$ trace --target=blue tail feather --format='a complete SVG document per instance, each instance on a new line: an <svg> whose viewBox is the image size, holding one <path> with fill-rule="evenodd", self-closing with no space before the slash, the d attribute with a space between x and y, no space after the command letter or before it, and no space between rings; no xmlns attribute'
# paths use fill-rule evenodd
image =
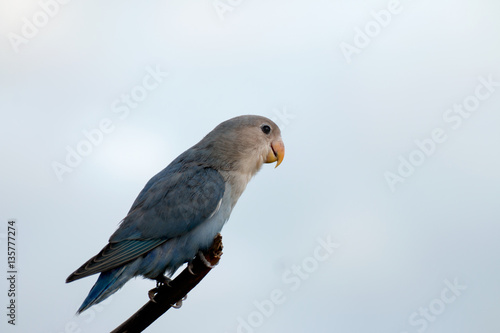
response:
<svg viewBox="0 0 500 333"><path fill-rule="evenodd" d="M110 271L101 273L98 279L90 291L88 295L80 307L77 312L78 314L84 311L90 307L94 305L99 303L105 299L110 296L123 286L132 276L127 276L123 273L126 270L127 266L119 268Z"/></svg>

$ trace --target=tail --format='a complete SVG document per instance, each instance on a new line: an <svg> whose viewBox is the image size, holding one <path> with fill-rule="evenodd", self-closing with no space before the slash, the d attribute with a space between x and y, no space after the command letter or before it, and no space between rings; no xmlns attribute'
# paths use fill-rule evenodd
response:
<svg viewBox="0 0 500 333"><path fill-rule="evenodd" d="M79 314L86 310L90 307L101 302L110 296L117 291L129 280L133 277L133 276L127 268L131 268L126 265L106 272L101 273L98 279L90 291L88 295L76 313Z"/></svg>

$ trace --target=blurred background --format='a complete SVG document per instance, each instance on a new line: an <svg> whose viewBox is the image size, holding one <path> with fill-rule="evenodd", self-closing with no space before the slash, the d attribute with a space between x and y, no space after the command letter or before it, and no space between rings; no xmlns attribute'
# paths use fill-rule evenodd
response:
<svg viewBox="0 0 500 333"><path fill-rule="evenodd" d="M500 288L499 132L500 116L500 3L491 0L475 1L271 1L217 0L195 1L124 1L92 2L53 0L27 1L0 0L0 154L0 260L7 276L7 228L9 219L17 220L17 325L7 324L8 280L0 278L1 332L110 332L143 305L154 282L137 278L108 300L78 316L73 315L96 280L94 276L65 285L66 277L103 247L147 181L224 119L243 114L259 114L273 119L281 127L286 149L285 161L277 170L266 164L248 186L223 231L224 254L219 265L191 293L180 310L171 310L150 326L147 332L183 331L188 332L397 332L499 332Z"/></svg>

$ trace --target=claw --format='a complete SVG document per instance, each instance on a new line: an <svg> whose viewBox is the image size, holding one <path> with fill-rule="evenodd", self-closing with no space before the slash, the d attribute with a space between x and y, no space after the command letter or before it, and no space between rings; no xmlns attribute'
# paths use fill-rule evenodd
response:
<svg viewBox="0 0 500 333"><path fill-rule="evenodd" d="M161 286L166 285L169 287L171 287L170 282L172 281L171 279L163 275L157 278L156 279L156 287L148 291L148 296L151 301L156 303L156 300L155 302L154 298L158 291Z"/></svg>
<svg viewBox="0 0 500 333"><path fill-rule="evenodd" d="M157 288L163 285L167 285L167 286L171 287L170 282L173 280L164 275L163 277L163 275L157 278L156 277L157 284Z"/></svg>
<svg viewBox="0 0 500 333"><path fill-rule="evenodd" d="M197 255L205 266L208 268L213 268L214 266L210 264L210 262L206 260L206 259L202 251L198 251ZM187 266L188 271L193 275L197 275L193 272L193 268L194 266L192 262L189 262Z"/></svg>
<svg viewBox="0 0 500 333"><path fill-rule="evenodd" d="M172 308L178 309L182 307L183 301L185 301L187 299L187 295L186 294L183 298L171 306L174 307Z"/></svg>
<svg viewBox="0 0 500 333"><path fill-rule="evenodd" d="M155 296L158 290L158 288L154 288L148 291L148 296L150 300L151 301L155 303L157 302L154 299Z"/></svg>
<svg viewBox="0 0 500 333"><path fill-rule="evenodd" d="M200 251L199 250L198 255L199 257L203 263L206 267L211 269L215 266L213 265L205 258L204 254Z"/></svg>
<svg viewBox="0 0 500 333"><path fill-rule="evenodd" d="M192 267L193 269L193 263L191 262L189 262L187 268L190 274L193 275L197 275L193 272Z"/></svg>

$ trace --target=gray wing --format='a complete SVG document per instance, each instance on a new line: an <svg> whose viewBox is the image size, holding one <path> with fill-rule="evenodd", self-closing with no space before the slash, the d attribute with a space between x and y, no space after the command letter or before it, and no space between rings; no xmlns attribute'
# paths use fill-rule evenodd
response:
<svg viewBox="0 0 500 333"><path fill-rule="evenodd" d="M208 219L217 210L225 189L225 182L219 172L211 168L202 166L178 167L169 166L149 181L139 195L128 214L111 237L107 246L68 277L67 282L121 266L145 254L169 239L185 234Z"/></svg>
<svg viewBox="0 0 500 333"><path fill-rule="evenodd" d="M150 239L155 238L168 239L185 234L202 223L213 214L224 194L225 188L225 181L218 171L208 167L198 166L190 166L181 168L165 169L152 179L141 192L129 212L117 230L110 238L110 242L135 239Z"/></svg>

